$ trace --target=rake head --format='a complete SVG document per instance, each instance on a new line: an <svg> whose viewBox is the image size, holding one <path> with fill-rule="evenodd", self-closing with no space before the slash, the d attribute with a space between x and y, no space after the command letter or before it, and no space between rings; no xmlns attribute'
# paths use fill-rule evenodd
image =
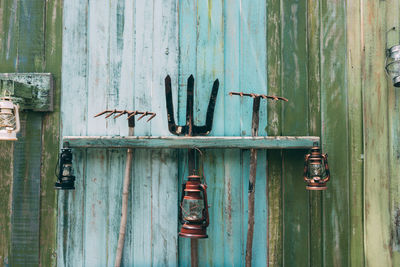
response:
<svg viewBox="0 0 400 267"><path fill-rule="evenodd" d="M156 116L156 113L145 111L138 111L118 110L114 109L112 110L106 110L99 113L94 116L94 117L98 117L107 114L104 118L108 118L114 115L114 119L126 114L127 115L127 119L129 123L129 127L134 127L134 119L135 115L141 115L138 119L138 121L145 117L146 116L151 116L147 119L147 123L148 122Z"/></svg>

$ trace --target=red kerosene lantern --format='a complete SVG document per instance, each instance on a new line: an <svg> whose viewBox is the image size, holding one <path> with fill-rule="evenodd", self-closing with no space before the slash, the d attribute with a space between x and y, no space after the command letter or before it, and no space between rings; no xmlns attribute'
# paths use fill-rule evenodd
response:
<svg viewBox="0 0 400 267"><path fill-rule="evenodd" d="M327 154L321 154L320 148L317 144L313 144L315 145L311 148L311 153L306 155L305 158L304 175L304 179L307 183L306 190L326 190L327 188L326 183L330 180L330 175L328 163L327 158Z"/></svg>
<svg viewBox="0 0 400 267"><path fill-rule="evenodd" d="M181 203L179 211L179 217L182 224L183 224L180 233L179 231L179 236L187 238L207 238L208 236L206 230L209 224L209 216L208 209L207 194L206 190L207 186L200 181L201 177L195 174L188 176L188 181L183 185L183 189Z"/></svg>

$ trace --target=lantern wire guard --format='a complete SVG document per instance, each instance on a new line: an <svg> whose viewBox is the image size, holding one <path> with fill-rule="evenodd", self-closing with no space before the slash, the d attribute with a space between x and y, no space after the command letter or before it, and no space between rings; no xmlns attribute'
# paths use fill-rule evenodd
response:
<svg viewBox="0 0 400 267"><path fill-rule="evenodd" d="M202 176L196 174L196 170L193 170L192 174L188 176L188 180L182 184L182 194L179 212L179 221L183 224L179 233L180 237L196 239L203 238L207 238L207 228L209 224L209 216L208 207L207 190L206 179L204 175L204 161L203 154L199 148L195 147L193 148L201 154ZM204 183L201 183L201 178L203 178ZM186 168L186 163L185 161L184 173Z"/></svg>
<svg viewBox="0 0 400 267"><path fill-rule="evenodd" d="M386 73L392 80L393 86L396 87L400 87L400 44L393 45L389 49L386 41L386 48L385 69ZM386 34L386 40L388 40L388 34L392 31L396 31L396 27L393 27L387 31Z"/></svg>
<svg viewBox="0 0 400 267"><path fill-rule="evenodd" d="M0 99L0 140L16 141L17 139L16 135L20 130L19 107L13 103L10 92L5 91Z"/></svg>
<svg viewBox="0 0 400 267"><path fill-rule="evenodd" d="M322 154L320 148L318 144L314 144L314 145L311 149L311 153L305 155L304 175L304 179L307 184L306 189L309 190L326 190L327 188L326 184L330 179L330 173L328 163L328 159L327 161L328 155L326 154Z"/></svg>

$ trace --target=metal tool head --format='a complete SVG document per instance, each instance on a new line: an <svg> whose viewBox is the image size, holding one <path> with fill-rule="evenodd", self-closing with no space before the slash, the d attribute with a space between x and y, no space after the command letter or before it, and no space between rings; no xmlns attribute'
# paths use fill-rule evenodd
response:
<svg viewBox="0 0 400 267"><path fill-rule="evenodd" d="M215 106L218 92L219 84L219 80L217 79L214 81L209 102L206 115L206 120L205 124L200 126L194 125L193 120L193 105L194 91L193 93L194 85L194 78L192 74L188 79L187 84L187 95L186 118L186 124L182 126L177 125L175 121L173 103L172 97L171 80L170 76L168 74L165 79L165 89L166 99L167 115L169 131L173 134L178 135L187 135L191 136L200 135L207 135L211 131L212 127Z"/></svg>
<svg viewBox="0 0 400 267"><path fill-rule="evenodd" d="M138 119L138 121L145 117L146 116L150 116L147 120L147 122L154 118L156 115L156 113L145 111L138 111L118 110L114 109L112 110L105 110L95 115L94 117L98 117L107 114L104 118L108 118L114 115L114 119L115 119L125 114L127 115L127 119L129 123L129 127L134 127L134 119L135 115L141 115Z"/></svg>
<svg viewBox="0 0 400 267"><path fill-rule="evenodd" d="M286 98L277 96L272 96L261 94L250 93L236 92L230 92L229 94L230 96L235 95L242 96L240 97L246 96L251 97L253 98L253 102L252 123L252 136L256 136L258 135L259 117L259 111L261 97L263 99L270 99L275 101L280 100L285 101L289 101Z"/></svg>

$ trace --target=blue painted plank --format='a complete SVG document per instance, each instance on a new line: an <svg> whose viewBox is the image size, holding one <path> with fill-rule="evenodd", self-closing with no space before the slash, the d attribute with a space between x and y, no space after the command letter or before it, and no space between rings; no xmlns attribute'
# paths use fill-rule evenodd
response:
<svg viewBox="0 0 400 267"><path fill-rule="evenodd" d="M152 160L152 151L140 151L136 150L134 153L133 191L132 189L133 199L133 209L132 213L133 227L133 256L135 264L142 266L152 263L152 230L151 232L152 205L151 201L152 197L152 170L151 166ZM135 50L135 69L134 78L135 98L134 107L138 110L151 110L151 103L150 99L153 88L152 79L153 55L153 44L152 40L153 36L153 1L147 2L137 1L135 4L135 39L136 43ZM143 121L136 124L136 134L147 135L151 134L151 124Z"/></svg>
<svg viewBox="0 0 400 267"><path fill-rule="evenodd" d="M88 96L87 103L87 134L106 134L108 131L107 125L109 122L103 118L93 118L93 115L109 107L109 99L108 94L109 90L110 74L108 66L110 60L109 56L110 42L110 5L108 0L104 0L94 2L90 0L88 8L88 53L87 55L89 67L87 85ZM84 257L85 266L98 266L103 265L107 262L109 257L106 246L107 242L108 209L109 205L108 200L109 190L108 185L107 154L106 150L97 149L88 151L87 156L85 203L85 218L84 231L85 259Z"/></svg>
<svg viewBox="0 0 400 267"><path fill-rule="evenodd" d="M236 266L243 264L242 260L244 256L243 222L242 218L243 210L243 200L242 196L243 184L247 184L243 179L242 164L241 166L243 152L238 150L225 150L224 153L224 216L225 227L224 232L224 261L225 265ZM224 84L224 95L231 91L241 91L240 80L241 65L240 44L241 29L240 10L241 0L234 1L224 1L224 17L225 21L224 30ZM228 123L224 123L224 134L227 136L240 136L242 123L241 112L241 106L242 100L240 97L226 96L224 100L224 118Z"/></svg>
<svg viewBox="0 0 400 267"><path fill-rule="evenodd" d="M153 182L152 185L152 215L152 264L155 266L176 266L178 263L178 237L177 233L178 223L177 219L178 209L178 174L177 151L171 150L158 150L152 152L152 161L151 165ZM151 121L151 135L170 135L168 128L166 116L166 105L164 97L164 78L168 73L172 78L172 82L178 81L178 57L179 53L178 26L178 0L172 0L168 1L162 0L154 0L153 26L154 30L153 37L153 57L158 60L153 64L152 73L153 86L151 94L151 110L159 115ZM176 104L178 94L176 90L172 97ZM179 88L175 82L175 89Z"/></svg>
<svg viewBox="0 0 400 267"><path fill-rule="evenodd" d="M87 53L87 1L81 0L63 1L63 41L62 66L61 115L62 127L61 132L62 136L69 135L86 135L87 109L87 74L88 70ZM85 252L83 227L85 218L84 214L85 210L85 198L84 194L85 190L84 182L86 173L86 151L73 151L73 163L76 179L75 185L76 189L74 192L58 192L58 237L57 264L60 266L84 266L84 256Z"/></svg>

